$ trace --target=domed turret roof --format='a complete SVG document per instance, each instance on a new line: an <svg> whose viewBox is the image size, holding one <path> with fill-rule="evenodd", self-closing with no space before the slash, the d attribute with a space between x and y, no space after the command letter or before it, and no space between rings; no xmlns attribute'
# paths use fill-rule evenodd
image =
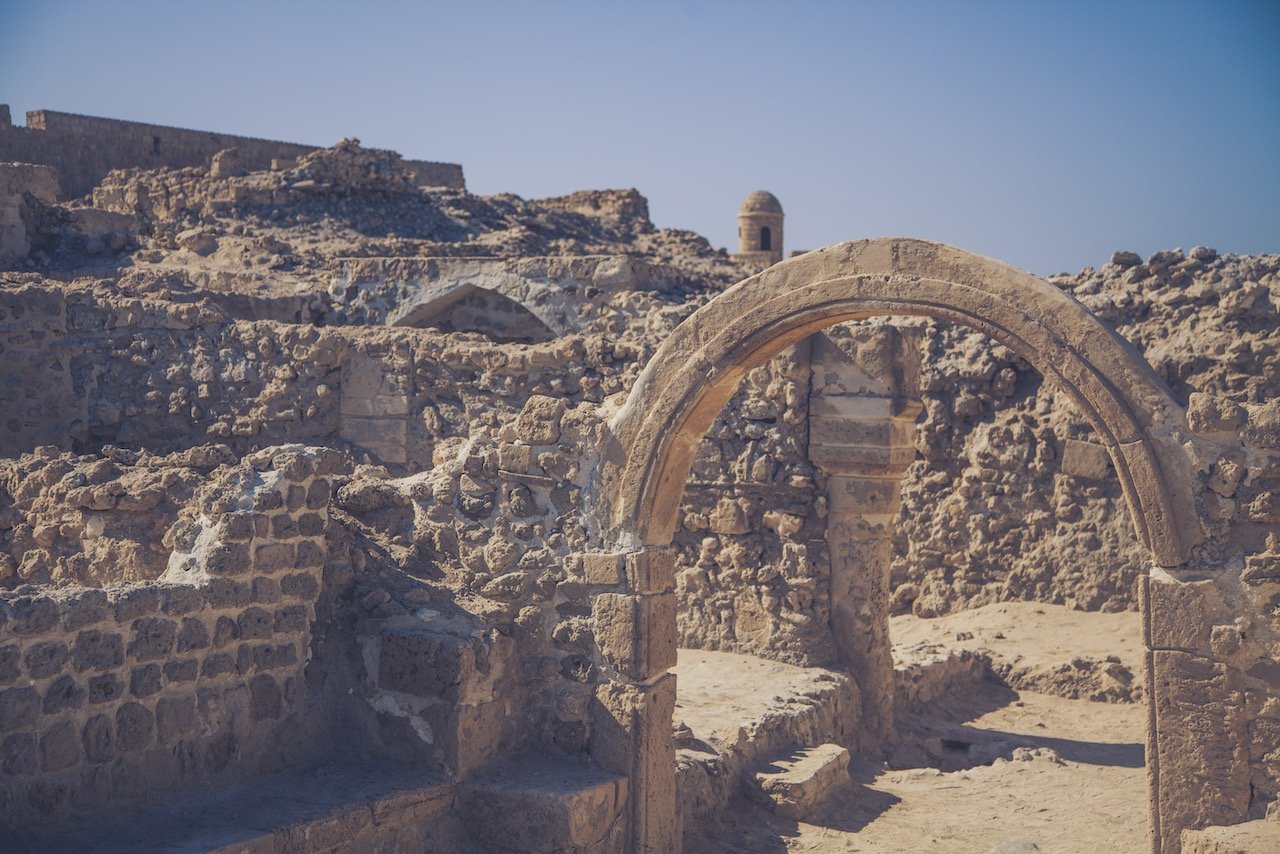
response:
<svg viewBox="0 0 1280 854"><path fill-rule="evenodd" d="M761 189L750 193L745 199L740 207L739 214L754 213L784 214L779 200L772 194Z"/></svg>

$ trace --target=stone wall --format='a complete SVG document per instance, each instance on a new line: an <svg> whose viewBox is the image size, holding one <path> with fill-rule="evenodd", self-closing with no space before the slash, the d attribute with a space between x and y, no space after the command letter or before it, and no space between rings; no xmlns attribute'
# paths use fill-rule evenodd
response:
<svg viewBox="0 0 1280 854"><path fill-rule="evenodd" d="M0 593L0 793L6 825L19 828L118 800L145 800L190 783L258 773L280 767L298 746L292 735L304 706L303 670L308 659L315 602L320 592L329 492L325 453L296 448L275 449L227 471L175 529L170 570L157 582L100 589L24 587Z"/></svg>
<svg viewBox="0 0 1280 854"><path fill-rule="evenodd" d="M215 153L225 149L236 148L241 169L270 170L273 159L294 160L314 151L318 147L299 144L43 110L28 112L26 127L12 126L7 107L0 111L0 160L47 165L57 169L63 198L86 196L112 169L207 167ZM424 161L406 161L420 186L438 186L459 189L465 188L461 165Z"/></svg>
<svg viewBox="0 0 1280 854"><path fill-rule="evenodd" d="M805 665L830 664L838 659L830 628L829 560L821 476L809 461L810 344L806 341L747 375L742 386L700 444L681 506L681 522L673 542L679 550L676 584L681 646L747 653Z"/></svg>

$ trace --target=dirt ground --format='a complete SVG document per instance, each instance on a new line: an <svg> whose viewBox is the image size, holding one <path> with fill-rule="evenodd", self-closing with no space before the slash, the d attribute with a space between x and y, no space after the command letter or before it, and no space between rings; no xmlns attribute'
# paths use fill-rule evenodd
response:
<svg viewBox="0 0 1280 854"><path fill-rule="evenodd" d="M961 770L942 771L935 767L891 769L854 760L850 786L834 794L811 821L795 821L774 816L765 806L738 799L714 831L686 838L686 851L1047 852L1145 851L1147 784L1143 760L1144 704L1097 702L992 685L938 715L932 731L958 752L954 766L977 764ZM904 644L950 641L970 633L960 644L989 650L996 661L1015 662L1030 672L1050 672L1074 658L1114 655L1140 675L1139 625L1137 615L1072 612L1068 608L1020 603L995 605L934 620L897 619L893 633ZM797 674L775 673L781 666L769 663L745 666L736 680L727 659L717 660L714 681L725 685L752 686L756 697L767 700ZM710 705L711 694L695 686L696 669L684 673L688 706ZM730 706L748 712L751 703L751 687L739 687L728 695ZM697 712L705 721L710 713L704 707Z"/></svg>

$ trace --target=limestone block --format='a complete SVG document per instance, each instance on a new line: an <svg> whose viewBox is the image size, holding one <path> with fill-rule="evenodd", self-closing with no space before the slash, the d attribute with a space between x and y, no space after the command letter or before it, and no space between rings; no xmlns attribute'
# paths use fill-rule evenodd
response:
<svg viewBox="0 0 1280 854"><path fill-rule="evenodd" d="M596 639L607 661L625 678L636 681L647 681L676 665L676 600L673 592L654 594L632 595L605 593L597 595L592 603Z"/></svg>
<svg viewBox="0 0 1280 854"><path fill-rule="evenodd" d="M1181 836L1181 854L1250 854L1280 851L1280 821L1259 819L1230 826L1217 826L1196 830L1183 830Z"/></svg>
<svg viewBox="0 0 1280 854"><path fill-rule="evenodd" d="M420 697L457 699L464 683L477 677L477 654L482 649L480 644L469 638L463 638L419 628L386 630L382 633L378 677L379 687Z"/></svg>
<svg viewBox="0 0 1280 854"><path fill-rule="evenodd" d="M1152 656L1156 746L1156 760L1160 775L1159 802L1162 850L1176 851L1182 829L1238 822L1247 816L1250 800L1250 773L1248 764L1247 713L1238 675L1226 665L1187 652L1156 650Z"/></svg>
<svg viewBox="0 0 1280 854"><path fill-rule="evenodd" d="M1070 439L1064 445L1061 467L1063 474L1098 481L1108 480L1113 476L1110 455L1104 446L1094 443Z"/></svg>
<svg viewBox="0 0 1280 854"><path fill-rule="evenodd" d="M593 759L603 767L628 777L632 796L632 815L630 847L625 850L648 851L678 851L680 825L675 803L676 771L672 724L676 695L676 676L667 674L647 686L607 683L597 686L592 718L590 749Z"/></svg>
<svg viewBox="0 0 1280 854"><path fill-rule="evenodd" d="M585 582L590 585L613 586L620 584L623 578L624 555L616 553L585 553L581 555L582 571Z"/></svg>
<svg viewBox="0 0 1280 854"><path fill-rule="evenodd" d="M534 394L528 399L516 421L516 431L521 440L531 445L550 445L559 441L561 422L566 410L566 404L563 399Z"/></svg>
<svg viewBox="0 0 1280 854"><path fill-rule="evenodd" d="M458 801L470 833L480 842L493 849L525 852L596 851L611 833L621 817L628 798L628 781L626 777L569 759L523 757L517 763L497 769L459 787Z"/></svg>
<svg viewBox="0 0 1280 854"><path fill-rule="evenodd" d="M628 588L632 593L659 593L673 590L677 551L670 547L651 547L641 551L626 555L626 576Z"/></svg>
<svg viewBox="0 0 1280 854"><path fill-rule="evenodd" d="M1226 607L1214 581L1181 582L1158 570L1152 570L1146 584L1146 608L1150 630L1150 646L1154 649L1172 649L1209 654L1211 650L1211 630L1215 617L1224 611Z"/></svg>
<svg viewBox="0 0 1280 854"><path fill-rule="evenodd" d="M810 748L805 748L775 759L755 774L755 782L761 792L771 803L774 811L788 818L799 819L811 815L833 789L848 780L849 751L842 746L829 743Z"/></svg>

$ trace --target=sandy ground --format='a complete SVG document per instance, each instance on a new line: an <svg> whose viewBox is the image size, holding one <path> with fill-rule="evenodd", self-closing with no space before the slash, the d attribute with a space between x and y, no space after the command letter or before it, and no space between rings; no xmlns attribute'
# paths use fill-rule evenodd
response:
<svg viewBox="0 0 1280 854"><path fill-rule="evenodd" d="M855 761L850 786L834 794L812 821L783 820L755 802L737 800L713 832L685 840L688 851L978 852L1003 851L1085 852L1137 852L1147 849L1147 788L1142 746L1146 710L1141 703L1102 703L992 686L942 717L937 734L998 757L994 763L946 773L930 767L894 770ZM894 622L894 639L904 644L937 642L981 648L1028 669L1048 669L1076 657L1104 658L1113 654L1136 669L1141 659L1139 625L1135 614L1088 614L1045 605L1015 603L991 606L930 621L901 618ZM721 728L789 685L802 684L805 670L747 658L742 667L719 657L695 666L692 658L682 657L681 709ZM724 712L712 711L717 695L726 699Z"/></svg>

